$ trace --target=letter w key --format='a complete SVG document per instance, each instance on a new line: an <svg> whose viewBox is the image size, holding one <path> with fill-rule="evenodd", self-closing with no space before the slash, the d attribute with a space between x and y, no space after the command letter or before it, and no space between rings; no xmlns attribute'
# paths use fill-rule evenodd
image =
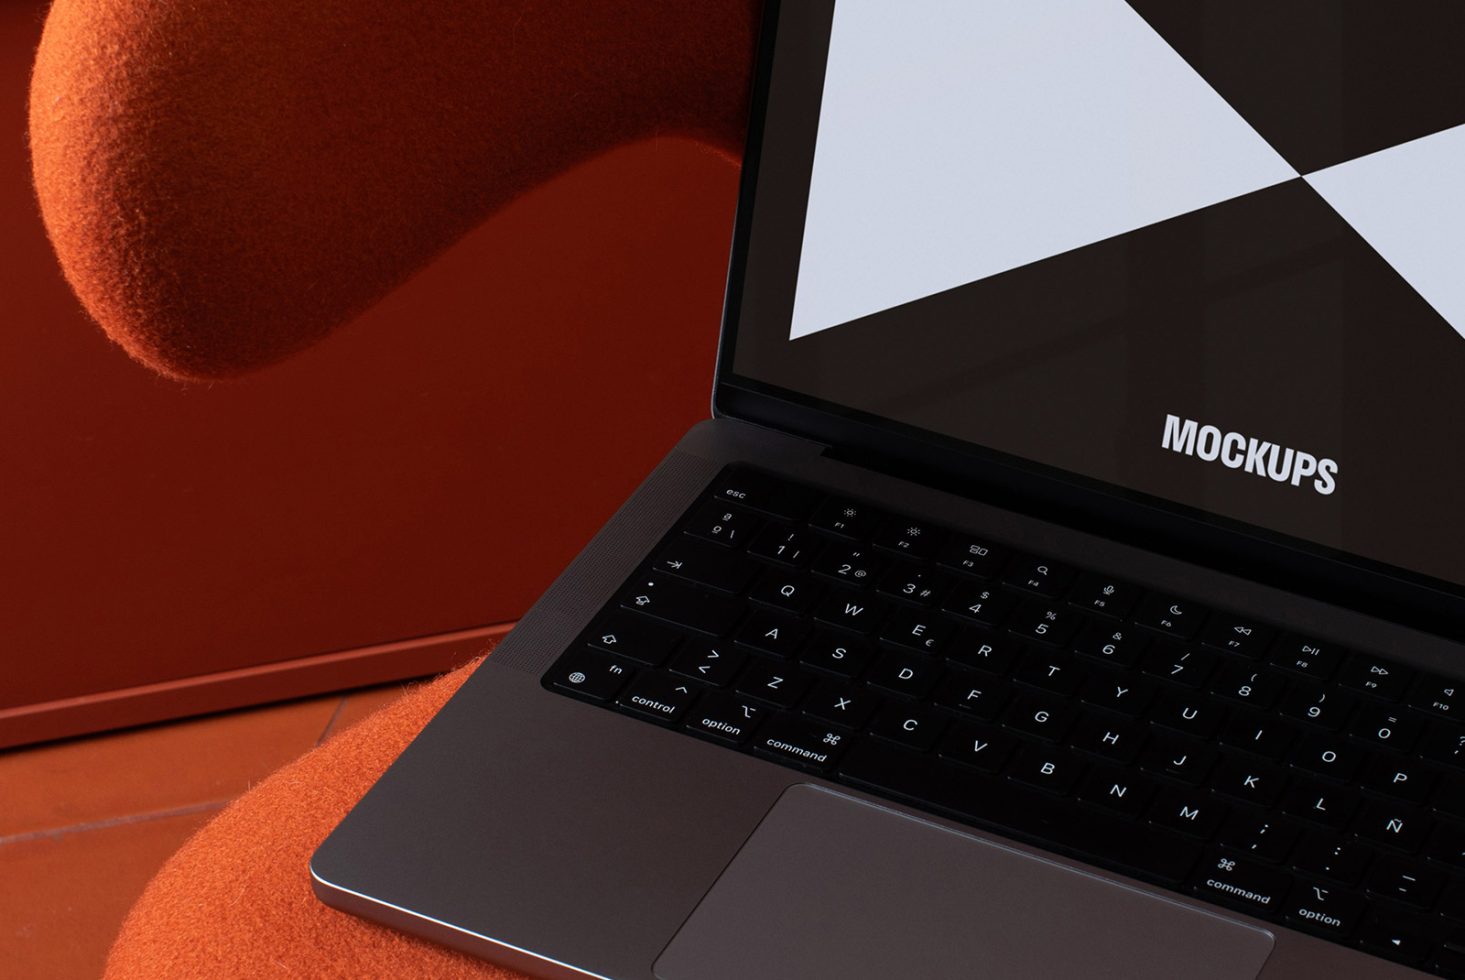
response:
<svg viewBox="0 0 1465 980"><path fill-rule="evenodd" d="M833 625L867 634L873 632L889 607L886 603L867 594L851 590L832 588L816 609L814 615L819 620Z"/></svg>

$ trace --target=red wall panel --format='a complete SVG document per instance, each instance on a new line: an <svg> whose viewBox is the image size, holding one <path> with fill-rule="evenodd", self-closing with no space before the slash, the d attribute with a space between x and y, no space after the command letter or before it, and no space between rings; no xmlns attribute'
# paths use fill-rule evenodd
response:
<svg viewBox="0 0 1465 980"><path fill-rule="evenodd" d="M624 148L565 175L499 214L350 326L289 362L236 382L190 386L159 379L130 361L87 320L56 270L31 195L23 135L26 77L43 10L37 3L0 4L0 493L0 715L32 712L37 704L249 668L511 621L518 617L687 426L706 416L737 173L725 160L689 141L660 141ZM221 706L218 697L117 715L108 724ZM401 677L440 666L399 652L389 672ZM307 693L282 680L275 695ZM270 697L257 683L243 699ZM371 242L342 241L340 248L371 248ZM0 742L25 740L13 726Z"/></svg>

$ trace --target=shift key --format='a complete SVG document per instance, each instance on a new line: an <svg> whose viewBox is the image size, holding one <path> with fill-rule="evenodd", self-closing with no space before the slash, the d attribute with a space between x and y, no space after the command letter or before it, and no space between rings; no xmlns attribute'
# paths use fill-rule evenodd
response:
<svg viewBox="0 0 1465 980"><path fill-rule="evenodd" d="M714 635L724 635L734 625L742 610L741 603L664 575L654 573L635 580L622 595L620 603L623 607L686 627Z"/></svg>

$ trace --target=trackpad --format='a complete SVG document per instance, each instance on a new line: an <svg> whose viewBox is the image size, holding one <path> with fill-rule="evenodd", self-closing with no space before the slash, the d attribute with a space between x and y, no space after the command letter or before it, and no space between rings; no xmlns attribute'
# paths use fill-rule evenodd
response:
<svg viewBox="0 0 1465 980"><path fill-rule="evenodd" d="M654 974L662 980L802 980L819 975L851 980L887 980L891 977L1094 978L1220 980L1256 977L1274 944L1269 933L933 824L813 786L795 786L785 792L657 961Z"/></svg>

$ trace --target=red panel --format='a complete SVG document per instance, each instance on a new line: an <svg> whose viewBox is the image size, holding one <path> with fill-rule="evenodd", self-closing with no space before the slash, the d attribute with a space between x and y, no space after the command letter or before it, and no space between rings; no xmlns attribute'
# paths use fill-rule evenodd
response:
<svg viewBox="0 0 1465 980"><path fill-rule="evenodd" d="M298 358L238 382L187 386L159 379L131 362L85 319L59 276L35 211L24 153L24 85L43 5L26 3L0 7L0 159L0 446L0 709L286 661L515 620L687 427L706 416L737 174L724 160L690 142L658 141L621 150L579 169L510 207L356 322ZM340 248L371 248L371 242L341 241Z"/></svg>

